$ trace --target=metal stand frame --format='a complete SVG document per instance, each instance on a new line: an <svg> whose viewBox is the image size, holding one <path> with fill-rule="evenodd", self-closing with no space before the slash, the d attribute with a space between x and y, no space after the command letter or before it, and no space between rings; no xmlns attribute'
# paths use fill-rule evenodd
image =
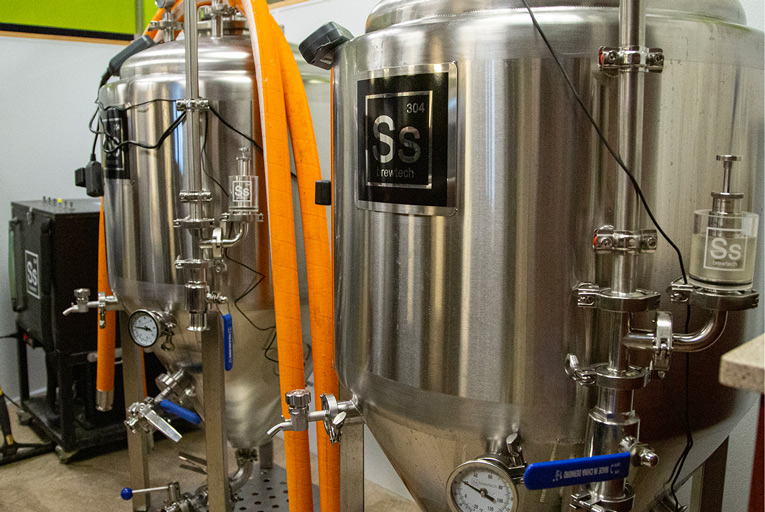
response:
<svg viewBox="0 0 765 512"><path fill-rule="evenodd" d="M144 372L141 348L131 341L124 344L122 348L124 393L126 403L134 403L143 401L145 394L143 378ZM141 429L134 433L127 433L130 474L130 484L133 489L144 489L150 487L148 462L148 457L150 445L150 435ZM132 501L133 510L143 512L150 510L151 506L151 497L149 493L136 494ZM119 311L119 322L121 339L126 340L131 339L128 330L128 314Z"/></svg>
<svg viewBox="0 0 765 512"><path fill-rule="evenodd" d="M693 474L690 505L689 510L695 512L723 512L723 491L725 484L725 477L727 466L727 459L729 438L726 438L723 442L705 461Z"/></svg>
<svg viewBox="0 0 765 512"><path fill-rule="evenodd" d="M339 444L340 448L340 511L345 512L364 512L364 422L352 423L348 422L343 428L343 438ZM339 395L342 401L351 400L351 394L341 383Z"/></svg>
<svg viewBox="0 0 765 512"><path fill-rule="evenodd" d="M219 324L220 316L215 311L209 311L207 315L210 328L202 332L202 357L204 389L204 423L207 469L208 497L208 507L210 511L221 512L228 511L233 509L229 494L227 463L227 439L225 429L225 384L224 353L222 335L222 330Z"/></svg>

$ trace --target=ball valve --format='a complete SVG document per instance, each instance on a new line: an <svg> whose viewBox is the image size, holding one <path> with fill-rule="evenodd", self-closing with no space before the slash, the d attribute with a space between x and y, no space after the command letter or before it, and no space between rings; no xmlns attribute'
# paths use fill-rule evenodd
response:
<svg viewBox="0 0 765 512"><path fill-rule="evenodd" d="M332 394L321 394L322 409L313 412L309 412L312 396L311 392L305 389L298 389L285 393L285 401L288 406L290 415L289 419L282 418L282 422L269 429L268 435L272 437L281 431L304 431L308 429L308 423L322 421L332 444L336 443L341 439L343 425L347 419L359 417L360 413L352 401L339 402Z"/></svg>

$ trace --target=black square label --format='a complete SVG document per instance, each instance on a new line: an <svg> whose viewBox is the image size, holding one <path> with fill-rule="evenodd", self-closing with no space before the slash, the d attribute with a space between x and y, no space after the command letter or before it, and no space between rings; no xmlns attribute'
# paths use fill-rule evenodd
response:
<svg viewBox="0 0 765 512"><path fill-rule="evenodd" d="M358 82L359 146L358 199L365 202L440 207L447 207L448 139L449 72L432 73L376 77Z"/></svg>
<svg viewBox="0 0 765 512"><path fill-rule="evenodd" d="M106 109L102 115L102 121L104 128L104 141L105 155L103 165L106 179L126 179L130 178L128 157L128 147L124 146L119 146L127 139L128 125L127 114L125 110L112 107Z"/></svg>

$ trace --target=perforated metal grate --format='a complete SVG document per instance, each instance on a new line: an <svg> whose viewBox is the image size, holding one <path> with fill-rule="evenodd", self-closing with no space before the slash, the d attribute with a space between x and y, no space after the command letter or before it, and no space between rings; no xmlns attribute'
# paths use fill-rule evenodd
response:
<svg viewBox="0 0 765 512"><path fill-rule="evenodd" d="M285 469L275 465L272 469L264 470L256 468L253 475L236 496L234 507L234 512L286 512L290 509L287 488L287 474ZM314 508L318 511L319 503L319 491L317 486L313 486Z"/></svg>

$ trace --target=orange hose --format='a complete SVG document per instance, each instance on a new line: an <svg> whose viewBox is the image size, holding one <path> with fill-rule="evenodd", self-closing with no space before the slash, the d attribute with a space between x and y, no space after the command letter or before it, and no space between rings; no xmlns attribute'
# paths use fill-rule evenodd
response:
<svg viewBox="0 0 765 512"><path fill-rule="evenodd" d="M333 305L331 299L333 287L328 235L326 207L315 204L315 183L322 178L312 119L301 75L289 44L275 21L271 17L273 34L278 44L288 125L297 175L306 259L316 403L316 409L321 410L320 394L329 393L338 396L338 381L334 368ZM318 460L321 508L322 512L339 512L340 489L339 484L339 447L332 445L325 430L319 427L317 431Z"/></svg>
<svg viewBox="0 0 765 512"><path fill-rule="evenodd" d="M182 5L184 0L176 0L176 1L171 8L171 13L173 13L176 20L177 21L183 22L184 18L184 14L182 10L176 12L177 8ZM152 18L151 21L159 21L163 19L166 10L163 8L157 11ZM148 25L144 32L144 35L149 35L152 39L156 39L158 30L150 30ZM197 7L204 5L211 5L211 0L197 1ZM176 37L181 31L175 31Z"/></svg>
<svg viewBox="0 0 765 512"><path fill-rule="evenodd" d="M162 8L157 10L157 11L152 18L151 21L160 21L163 17L166 9ZM144 35L149 35L153 39L155 39L158 32L158 30L149 30L149 26L147 26L143 34ZM184 0L177 0L173 7L179 3Z"/></svg>
<svg viewBox="0 0 765 512"><path fill-rule="evenodd" d="M106 328L97 330L97 366L96 389L102 392L110 392L114 390L115 350L116 328L116 313L109 310L106 314ZM108 281L104 212L102 199L101 204L99 220L98 267L98 292L104 292L108 295L112 294Z"/></svg>
<svg viewBox="0 0 765 512"><path fill-rule="evenodd" d="M252 40L259 95L255 99L255 105L260 101L260 120L264 136L263 145L265 162L269 228L271 248L271 264L274 294L275 317L278 339L280 385L282 393L305 387L305 382L293 212L288 137L281 73L275 36L272 31L271 17L265 0L236 1L230 3L239 5L247 16L251 34L258 36ZM284 432L290 508L291 512L313 512L313 504L308 436L307 432ZM287 406L282 402L283 416L288 416Z"/></svg>

